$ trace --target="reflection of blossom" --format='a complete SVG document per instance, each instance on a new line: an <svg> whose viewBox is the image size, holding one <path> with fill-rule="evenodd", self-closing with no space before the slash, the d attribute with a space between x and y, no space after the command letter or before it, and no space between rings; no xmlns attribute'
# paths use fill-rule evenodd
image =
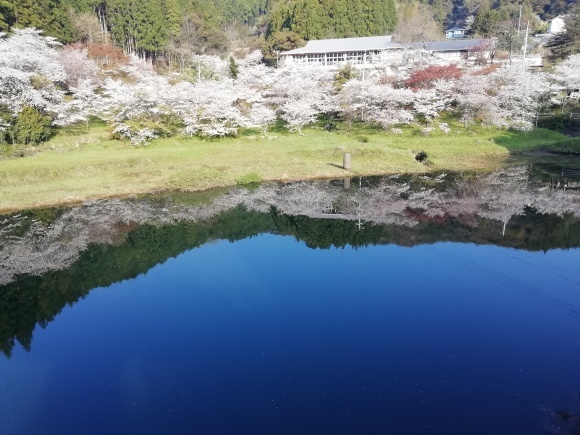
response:
<svg viewBox="0 0 580 435"><path fill-rule="evenodd" d="M568 213L580 216L580 195L574 190L552 189L549 184L532 180L527 167L515 167L493 173L476 175L460 179L444 190L441 186L446 179L445 175L416 177L411 182L402 176L386 177L372 187L360 185L349 189L344 189L342 183L325 182L294 182L286 184L266 184L255 190L235 189L215 199L210 205L190 206L172 202L170 197L162 201L142 200L102 200L71 208L46 225L28 215L18 214L0 219L0 285L10 282L19 274L39 275L48 271L68 268L91 243L113 244L123 240L127 233L143 225L169 225L178 222L199 222L209 219L235 207L242 206L249 210L265 213L274 207L278 213L324 219L338 219L378 224L411 227L423 222L439 224L452 217L471 227L477 227L480 217L502 222L504 234L512 216L524 214L528 206L542 213L562 215Z"/></svg>

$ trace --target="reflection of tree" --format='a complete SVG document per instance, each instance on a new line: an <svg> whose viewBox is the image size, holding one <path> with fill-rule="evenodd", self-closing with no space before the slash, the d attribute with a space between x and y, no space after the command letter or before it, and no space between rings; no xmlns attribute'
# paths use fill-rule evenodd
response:
<svg viewBox="0 0 580 435"><path fill-rule="evenodd" d="M69 267L90 244L122 244L127 234L145 224L161 226L177 222L201 222L240 205L254 211L267 212L274 206L280 213L294 216L301 215L313 218L338 219L410 227L423 222L442 222L451 217L471 226L477 225L478 216L498 221L502 224L501 232L504 237L511 218L523 213L526 207L550 214L580 213L580 200L575 191L550 188L548 184L531 179L527 167L519 167L482 175L473 175L456 179L453 175L419 176L396 176L386 177L372 184L346 190L336 183L322 182L317 183L297 182L281 185L266 185L252 191L235 190L219 196L206 205L189 205L166 198L162 199L100 201L80 207L49 213L39 211L15 215L0 220L0 284L10 282L18 274L36 275Z"/></svg>
<svg viewBox="0 0 580 435"><path fill-rule="evenodd" d="M530 204L530 196L527 191L527 172L526 168L520 167L515 168L510 168L504 171L492 173L486 176L483 183L480 184L480 188L478 193L481 197L482 206L480 210L479 215L493 219L499 220L503 223L502 232L502 236L505 236L506 226L512 216L522 214L525 206Z"/></svg>
<svg viewBox="0 0 580 435"><path fill-rule="evenodd" d="M136 277L158 264L187 250L216 239L240 240L264 232L275 231L269 214L249 212L241 208L235 208L220 215L198 223L184 222L179 225L172 224L158 225L142 225L125 234L122 243L93 243L85 247L72 266L61 270L48 271L42 276L23 275L16 280L0 288L0 351L9 355L16 339L27 350L30 346L33 331L36 324L46 326L61 310L65 305L74 303L88 294L91 289L110 285L116 282ZM73 247L77 246L73 241Z"/></svg>
<svg viewBox="0 0 580 435"><path fill-rule="evenodd" d="M580 196L576 191L550 188L550 183L531 179L527 168L512 168L500 172L462 177L451 174L424 176L394 176L357 183L345 189L342 182L297 182L284 185L266 185L254 190L234 190L216 197L205 195L208 203L202 206L196 195L162 195L141 199L101 201L69 209L24 212L0 219L0 282L5 284L0 290L0 350L8 356L16 340L29 350L35 325L46 326L65 305L74 303L88 294L91 289L134 277L184 251L217 239L239 240L264 232L292 235L312 248L322 248L391 243L408 246L443 241L453 241L500 245L532 250L580 247ZM366 223L360 229L356 223L360 221Z"/></svg>

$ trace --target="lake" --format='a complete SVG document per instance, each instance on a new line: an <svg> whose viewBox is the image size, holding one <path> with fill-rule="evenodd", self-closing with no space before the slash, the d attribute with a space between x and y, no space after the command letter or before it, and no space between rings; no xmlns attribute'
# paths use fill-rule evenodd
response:
<svg viewBox="0 0 580 435"><path fill-rule="evenodd" d="M578 175L561 168L519 166L492 173L410 175L265 185L192 194L171 192L124 199L96 201L74 207L26 211L0 217L0 388L1 434L195 433L200 434L574 434L580 427L580 197Z"/></svg>

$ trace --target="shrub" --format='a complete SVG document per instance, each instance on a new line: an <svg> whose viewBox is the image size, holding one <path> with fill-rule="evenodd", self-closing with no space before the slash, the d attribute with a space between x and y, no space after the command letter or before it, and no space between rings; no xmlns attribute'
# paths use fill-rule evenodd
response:
<svg viewBox="0 0 580 435"><path fill-rule="evenodd" d="M258 173L254 172L250 172L236 179L236 183L239 185L249 185L256 184L261 182L261 177Z"/></svg>
<svg viewBox="0 0 580 435"><path fill-rule="evenodd" d="M369 142L369 138L367 136L361 135L356 138L357 141L361 143L367 143Z"/></svg>
<svg viewBox="0 0 580 435"><path fill-rule="evenodd" d="M346 82L354 78L357 74L357 70L349 63L348 63L339 69L335 75L334 80L334 86L336 90L340 90Z"/></svg>
<svg viewBox="0 0 580 435"><path fill-rule="evenodd" d="M5 128L6 137L10 140L12 144L18 143L25 144L37 144L46 140L52 135L52 117L42 114L39 110L33 107L25 106L21 112L17 114Z"/></svg>
<svg viewBox="0 0 580 435"><path fill-rule="evenodd" d="M235 80L236 79L238 78L239 69L237 65L233 56L230 56L229 61L229 69L230 77Z"/></svg>

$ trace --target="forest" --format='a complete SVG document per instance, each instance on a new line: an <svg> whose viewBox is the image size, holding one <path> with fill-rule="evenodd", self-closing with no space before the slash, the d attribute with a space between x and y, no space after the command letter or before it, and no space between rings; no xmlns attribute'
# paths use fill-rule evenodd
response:
<svg viewBox="0 0 580 435"><path fill-rule="evenodd" d="M375 2L370 0L122 0L0 0L0 32L16 28L34 27L66 44L76 42L113 44L127 53L135 53L145 57L163 57L166 62L179 51L186 50L201 54L222 54L246 47L280 49L272 45L300 44L302 40L342 37L380 35L395 31L398 21L407 26L415 19L431 23L439 34L446 28L456 25L463 26L473 35L489 36L502 31L506 22L519 19L521 3L521 20L530 22L535 31L545 30L548 21L556 16L567 13L576 2L572 0L426 0L408 0Z"/></svg>

